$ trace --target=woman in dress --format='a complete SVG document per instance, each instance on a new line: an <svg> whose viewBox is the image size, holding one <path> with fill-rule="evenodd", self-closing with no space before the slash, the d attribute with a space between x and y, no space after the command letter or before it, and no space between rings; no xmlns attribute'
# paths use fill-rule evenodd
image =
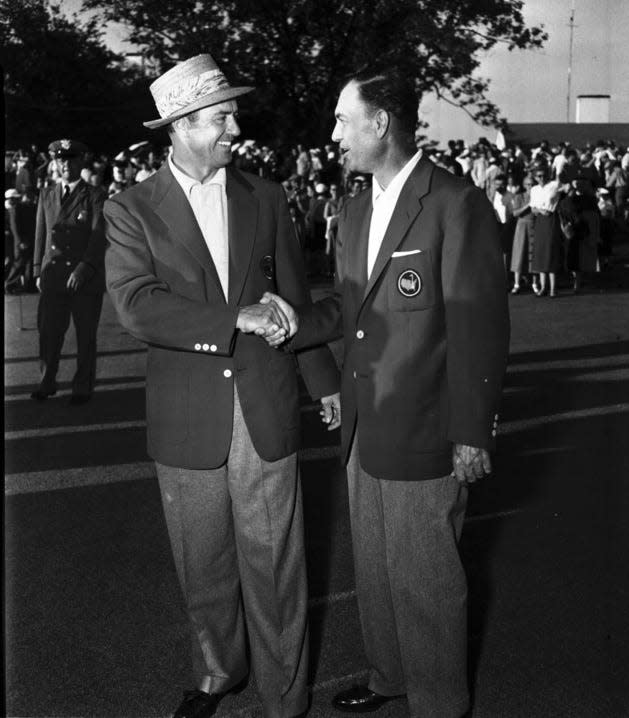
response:
<svg viewBox="0 0 629 718"><path fill-rule="evenodd" d="M515 228L510 269L514 274L514 283L511 293L516 294L520 293L522 280L526 280L526 276L530 271L534 239L534 227L535 219L530 206L530 195L534 182L532 175L528 174L523 179L522 186L518 187L514 193L513 204L513 215L517 220ZM536 274L531 274L533 291L538 292L537 278Z"/></svg>
<svg viewBox="0 0 629 718"><path fill-rule="evenodd" d="M560 183L556 180L548 181L549 174L546 166L538 166L534 172L534 178L537 184L530 189L530 206L534 219L534 248L531 266L531 271L539 274L539 287L536 292L537 297L546 294L547 276L549 281L549 297L554 298L556 294L556 273L561 269L561 233L557 211L557 207L560 197Z"/></svg>

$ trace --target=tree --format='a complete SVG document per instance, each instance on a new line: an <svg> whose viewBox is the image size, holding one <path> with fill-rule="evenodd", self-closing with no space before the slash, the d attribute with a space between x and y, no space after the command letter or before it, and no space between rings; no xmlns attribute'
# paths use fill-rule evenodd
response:
<svg viewBox="0 0 629 718"><path fill-rule="evenodd" d="M207 3L196 0L84 0L84 7L101 12L103 19L121 22L129 28L129 40L144 48L147 54L161 63L162 68L198 53L210 51L225 70L230 80L253 84L259 89L246 103L257 122L256 137L263 139L329 141L335 97L345 76L372 63L401 65L415 80L418 98L430 91L463 108L484 125L501 125L499 109L486 98L490 80L475 75L483 53L502 41L511 49L540 47L547 38L541 27L526 27L522 15L523 0L333 0L215 0Z"/></svg>
<svg viewBox="0 0 629 718"><path fill-rule="evenodd" d="M96 150L114 150L129 138L137 138L140 119L151 118L153 111L146 86L138 93L135 87L143 81L137 74L124 68L118 57L104 46L98 17L82 23L75 17L71 21L62 15L59 6L43 0L0 0L0 59L4 68L7 146L13 149L35 143L45 147L52 140L67 136L79 138Z"/></svg>

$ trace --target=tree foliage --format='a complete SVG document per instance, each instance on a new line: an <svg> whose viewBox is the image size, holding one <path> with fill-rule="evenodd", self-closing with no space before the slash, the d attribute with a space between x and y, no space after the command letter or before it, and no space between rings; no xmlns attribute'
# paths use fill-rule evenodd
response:
<svg viewBox="0 0 629 718"><path fill-rule="evenodd" d="M341 0L99 0L84 0L84 7L101 12L103 19L124 23L129 29L129 40L144 48L148 56L160 62L163 71L175 62L201 52L211 51L232 82L253 83L259 90L245 102L256 121L256 136L265 139L328 141L337 91L346 75L371 64L400 66L415 78L418 98L431 91L463 108L483 125L500 124L500 110L486 97L490 80L476 75L483 54L499 43L506 43L509 49L540 47L547 37L541 27L526 27L522 14L523 0Z"/></svg>
<svg viewBox="0 0 629 718"><path fill-rule="evenodd" d="M35 143L45 146L52 140L71 135L86 142L95 149L115 149L126 139L138 137L139 116L146 120L153 111L146 86L136 92L142 80L136 73L124 69L118 57L104 46L98 17L82 23L77 18L69 19L62 14L59 5L49 3L45 0L0 0L0 58L4 71L7 146L13 149Z"/></svg>

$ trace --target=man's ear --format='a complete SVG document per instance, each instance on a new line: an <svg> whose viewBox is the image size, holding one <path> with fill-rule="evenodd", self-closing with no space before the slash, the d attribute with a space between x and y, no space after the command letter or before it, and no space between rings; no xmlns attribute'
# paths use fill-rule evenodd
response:
<svg viewBox="0 0 629 718"><path fill-rule="evenodd" d="M378 110L375 114L374 118L375 122L377 138L381 139L385 137L390 126L390 116L388 112L384 110Z"/></svg>

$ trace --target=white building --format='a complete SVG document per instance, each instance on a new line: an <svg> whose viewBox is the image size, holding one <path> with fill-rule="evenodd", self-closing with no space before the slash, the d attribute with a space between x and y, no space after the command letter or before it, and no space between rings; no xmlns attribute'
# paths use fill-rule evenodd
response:
<svg viewBox="0 0 629 718"><path fill-rule="evenodd" d="M549 38L541 50L509 51L499 42L481 63L478 74L491 79L489 96L510 123L535 123L594 122L629 123L629 0L525 0L523 14L527 25L543 24ZM450 139L463 139L472 143L482 136L495 141L496 129L479 126L465 112L431 96L425 96L420 105L420 117L430 125L425 134L443 145ZM568 106L568 69L570 65L570 19L574 4L574 15L570 93L570 101Z"/></svg>

